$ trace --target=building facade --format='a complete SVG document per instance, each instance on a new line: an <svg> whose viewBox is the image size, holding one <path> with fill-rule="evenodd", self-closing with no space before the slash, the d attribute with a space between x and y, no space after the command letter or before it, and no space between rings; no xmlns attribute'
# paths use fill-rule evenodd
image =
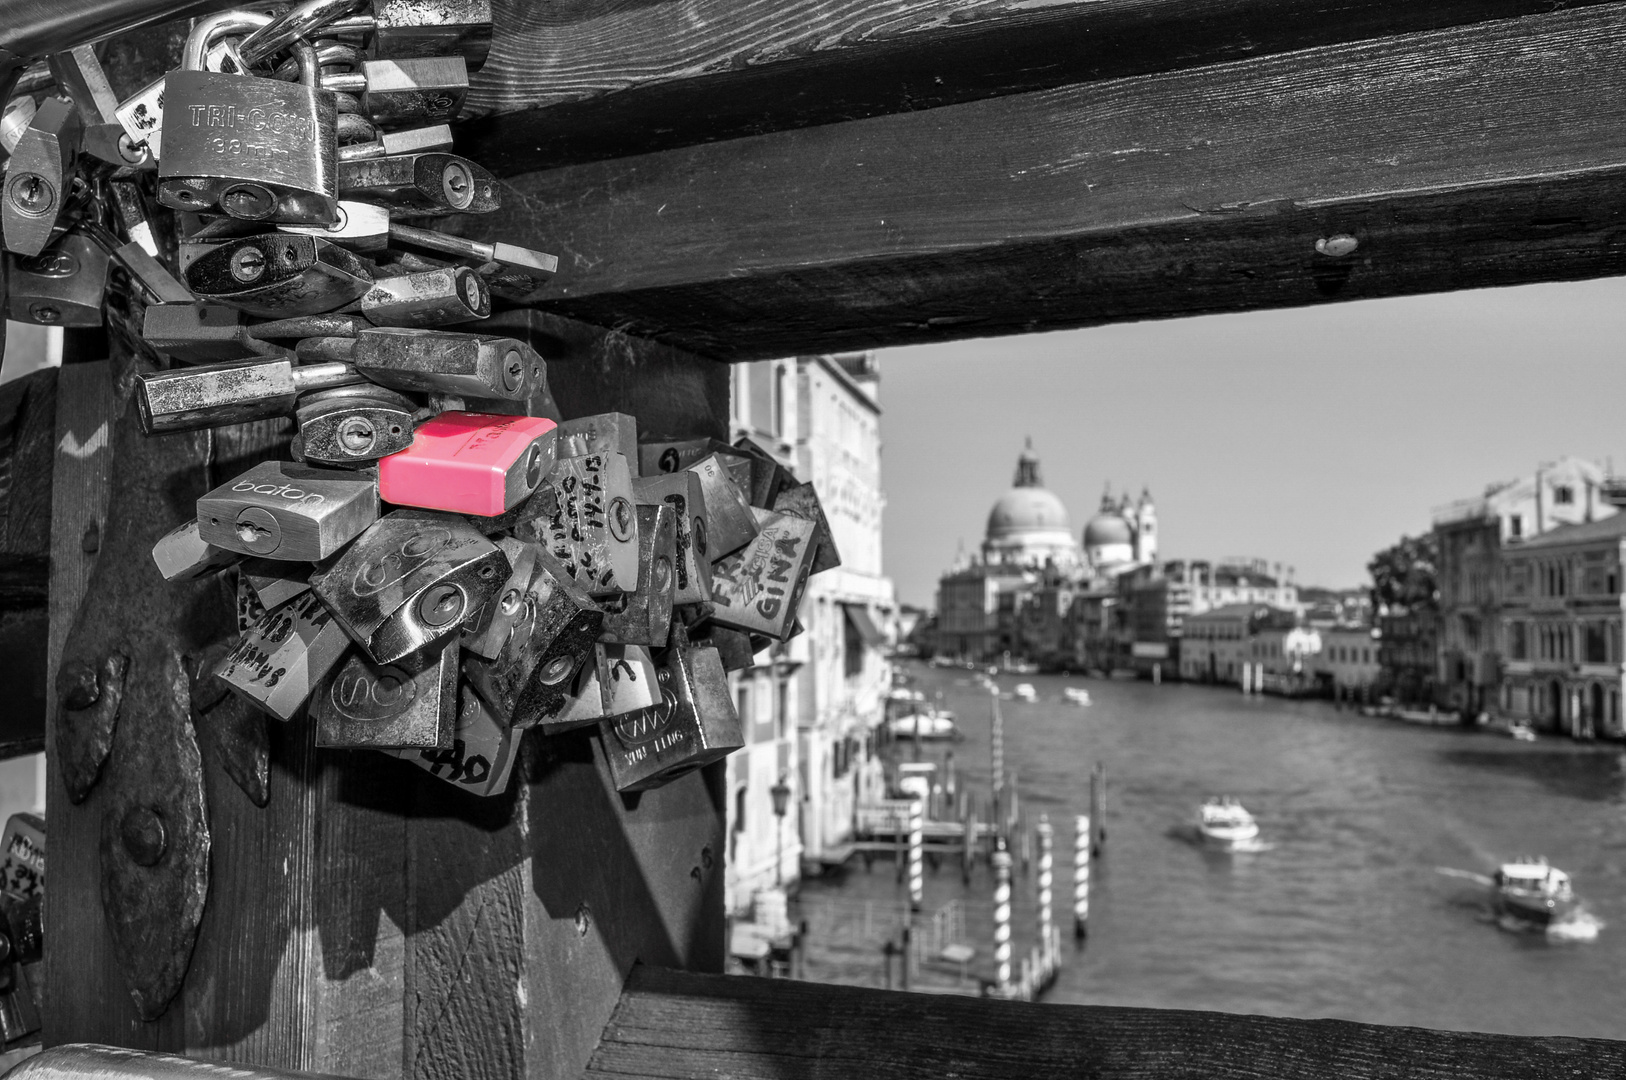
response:
<svg viewBox="0 0 1626 1080"><path fill-rule="evenodd" d="M733 435L750 437L818 491L842 565L810 579L798 615L805 632L757 655L752 670L734 675L736 700L747 735L746 749L728 757L729 858L725 889L730 912L744 912L759 889L796 880L803 864L843 859L851 839L855 803L879 795L880 763L874 757L873 729L880 723L892 673L886 649L897 610L891 581L882 574L881 522L886 500L881 485L879 377L871 354L804 357L739 365L732 368ZM774 788L786 789L783 816L775 813Z"/></svg>
<svg viewBox="0 0 1626 1080"><path fill-rule="evenodd" d="M1561 528L1507 549L1503 554L1500 636L1504 673L1500 697L1501 710L1511 719L1528 722L1539 729L1581 738L1621 737L1623 573L1626 556L1626 516L1616 515L1607 519Z"/></svg>
<svg viewBox="0 0 1626 1080"><path fill-rule="evenodd" d="M1371 626L1365 625L1333 625L1320 628L1321 648L1314 665L1315 675L1335 697L1349 699L1364 698L1370 695L1379 678L1381 670L1378 653L1379 642Z"/></svg>

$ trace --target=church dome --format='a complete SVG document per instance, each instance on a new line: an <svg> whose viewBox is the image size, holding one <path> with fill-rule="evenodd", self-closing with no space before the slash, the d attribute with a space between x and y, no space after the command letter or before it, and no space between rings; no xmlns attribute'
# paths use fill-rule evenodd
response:
<svg viewBox="0 0 1626 1080"><path fill-rule="evenodd" d="M1084 546L1089 547L1124 544L1131 544L1133 540L1132 530L1127 521L1115 512L1102 512L1088 522L1084 531Z"/></svg>
<svg viewBox="0 0 1626 1080"><path fill-rule="evenodd" d="M988 517L986 535L989 540L1003 539L1036 532L1071 532L1067 512L1059 498L1048 490L1037 487L1016 487L1007 492L995 503Z"/></svg>

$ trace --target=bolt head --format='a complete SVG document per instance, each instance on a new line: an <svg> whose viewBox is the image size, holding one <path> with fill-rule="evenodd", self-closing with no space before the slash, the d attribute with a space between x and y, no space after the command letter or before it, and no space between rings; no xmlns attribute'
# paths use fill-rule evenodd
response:
<svg viewBox="0 0 1626 1080"><path fill-rule="evenodd" d="M144 806L136 806L127 811L120 822L120 838L126 852L139 866L153 866L162 858L167 848L167 830L162 817L156 809Z"/></svg>

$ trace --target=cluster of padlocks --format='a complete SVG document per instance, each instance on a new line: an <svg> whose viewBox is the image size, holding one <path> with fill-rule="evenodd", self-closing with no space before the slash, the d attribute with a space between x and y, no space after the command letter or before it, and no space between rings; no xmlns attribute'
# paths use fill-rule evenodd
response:
<svg viewBox="0 0 1626 1080"><path fill-rule="evenodd" d="M10 152L0 222L11 261L11 316L64 327L100 323L111 266L123 268L141 313L141 336L171 366L138 376L139 416L148 436L284 416L296 425L291 461L265 462L211 490L152 553L168 581L225 573L236 583L240 635L192 689L200 713L235 692L282 721L309 714L320 746L377 749L411 761L457 787L487 796L505 790L524 730L555 733L596 724L618 789L638 791L720 757L743 743L725 673L799 630L794 615L809 574L839 563L816 493L750 441L640 442L631 417L617 413L562 419L548 392L546 360L524 341L478 332L493 300L519 300L557 268L553 256L508 244L477 242L428 227L438 218L497 210L501 191L489 172L452 152L450 127L491 39L489 3L314 0L293 7L221 12L195 21L179 69L120 103L88 45L54 56L5 112L0 141Z"/></svg>

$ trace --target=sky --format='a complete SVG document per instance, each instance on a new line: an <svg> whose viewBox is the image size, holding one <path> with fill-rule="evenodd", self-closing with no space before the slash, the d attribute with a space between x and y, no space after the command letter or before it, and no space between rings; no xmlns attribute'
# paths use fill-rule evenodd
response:
<svg viewBox="0 0 1626 1080"><path fill-rule="evenodd" d="M1404 535L1428 530L1432 507L1482 493L1488 483L1530 473L1540 463L1571 454L1626 469L1626 279L1605 279L1151 322L880 351L885 564L903 603L933 607L936 579L961 549L977 550L992 503L1010 486L1024 437L1032 437L1046 486L1064 500L1075 535L1096 511L1104 484L1155 497L1163 558L1253 556L1295 567L1300 585L1364 586L1369 556Z"/></svg>

